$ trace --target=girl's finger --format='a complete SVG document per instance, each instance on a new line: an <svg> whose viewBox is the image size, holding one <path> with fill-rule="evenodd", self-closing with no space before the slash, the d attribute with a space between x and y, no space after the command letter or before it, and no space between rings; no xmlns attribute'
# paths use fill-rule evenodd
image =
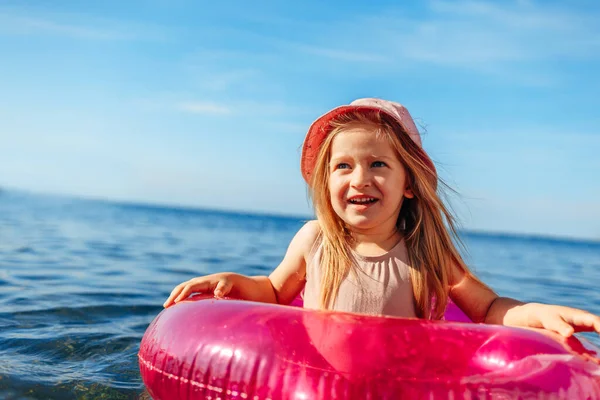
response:
<svg viewBox="0 0 600 400"><path fill-rule="evenodd" d="M562 316L565 320L575 326L577 331L595 331L600 333L600 316L595 315L587 312L575 313L577 314L566 316Z"/></svg>
<svg viewBox="0 0 600 400"><path fill-rule="evenodd" d="M545 329L551 330L556 332L565 337L570 337L574 332L574 328L562 319L561 317L555 316L548 321L544 321L543 325Z"/></svg>
<svg viewBox="0 0 600 400"><path fill-rule="evenodd" d="M227 280L220 280L217 284L214 291L214 296L220 298L226 296L230 291L232 287L231 281Z"/></svg>
<svg viewBox="0 0 600 400"><path fill-rule="evenodd" d="M163 306L165 308L173 304L173 300L178 296L181 290L181 289L184 285L185 284L180 284L173 289L168 298L164 303Z"/></svg>
<svg viewBox="0 0 600 400"><path fill-rule="evenodd" d="M181 291L181 293L175 298L174 302L178 302L188 297L192 294L195 293L211 291L213 289L214 283L209 280L204 279L198 280L193 279L193 280L187 282L187 283Z"/></svg>
<svg viewBox="0 0 600 400"><path fill-rule="evenodd" d="M163 303L163 307L166 308L172 304L173 303L173 299L175 295L171 294L168 299Z"/></svg>
<svg viewBox="0 0 600 400"><path fill-rule="evenodd" d="M175 303L179 302L179 301L188 297L192 290L192 286L191 284L187 284L181 291L174 300Z"/></svg>

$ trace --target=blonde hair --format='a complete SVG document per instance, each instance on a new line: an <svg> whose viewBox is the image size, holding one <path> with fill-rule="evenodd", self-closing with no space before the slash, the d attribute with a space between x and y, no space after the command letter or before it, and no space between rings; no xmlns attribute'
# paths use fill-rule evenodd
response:
<svg viewBox="0 0 600 400"><path fill-rule="evenodd" d="M330 150L334 139L339 133L352 127L368 127L373 129L375 134L387 140L408 173L410 186L415 198L404 198L396 226L406 243L411 269L411 281L414 294L416 315L421 318L441 319L448 302L449 281L453 264L470 277L477 280L466 265L456 247L454 241L462 245L457 233L454 217L438 195L438 178L436 174L420 155L422 151L395 120L386 114L374 111L346 113L336 118L331 124L333 129L321 146L313 173L309 191L321 230L321 240L322 250L320 262L322 269L320 305L326 310L335 302L342 280L350 273L354 273L350 246L353 240L344 222L335 212L330 201L329 176ZM439 180L442 186L451 190L443 181Z"/></svg>

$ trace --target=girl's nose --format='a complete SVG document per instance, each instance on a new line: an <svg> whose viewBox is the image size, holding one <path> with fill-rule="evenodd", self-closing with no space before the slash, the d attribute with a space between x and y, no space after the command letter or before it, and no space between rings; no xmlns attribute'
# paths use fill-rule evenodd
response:
<svg viewBox="0 0 600 400"><path fill-rule="evenodd" d="M360 188L364 187L369 185L370 181L370 176L369 171L364 168L360 167L356 167L353 171L351 180L351 184L353 187Z"/></svg>

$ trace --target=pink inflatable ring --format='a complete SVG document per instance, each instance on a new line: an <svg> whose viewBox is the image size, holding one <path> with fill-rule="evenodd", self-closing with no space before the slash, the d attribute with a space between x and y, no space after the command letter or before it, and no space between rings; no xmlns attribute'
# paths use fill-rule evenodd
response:
<svg viewBox="0 0 600 400"><path fill-rule="evenodd" d="M345 313L322 312L293 307L234 300L217 300L203 296L197 296L162 311L149 326L142 340L139 355L141 377L154 400L193 399L250 399L254 400L303 399L366 399L529 398L600 399L600 369L597 348L574 337L560 340L532 330L468 323L377 317Z"/></svg>

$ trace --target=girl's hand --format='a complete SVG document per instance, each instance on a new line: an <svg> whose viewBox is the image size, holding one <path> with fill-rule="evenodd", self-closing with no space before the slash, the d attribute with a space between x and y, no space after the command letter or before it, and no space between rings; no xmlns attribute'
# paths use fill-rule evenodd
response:
<svg viewBox="0 0 600 400"><path fill-rule="evenodd" d="M185 299L194 293L209 292L213 292L215 297L220 298L224 297L230 292L233 287L233 281L230 273L220 273L212 275L197 277L182 283L175 287L168 298L163 305L165 308Z"/></svg>
<svg viewBox="0 0 600 400"><path fill-rule="evenodd" d="M595 315L586 311L569 307L553 305L548 305L536 303L529 303L519 307L519 313L522 313L523 319L528 327L538 328L542 328L559 333L565 337L569 337L575 332L587 332L594 331L600 334L600 316Z"/></svg>

